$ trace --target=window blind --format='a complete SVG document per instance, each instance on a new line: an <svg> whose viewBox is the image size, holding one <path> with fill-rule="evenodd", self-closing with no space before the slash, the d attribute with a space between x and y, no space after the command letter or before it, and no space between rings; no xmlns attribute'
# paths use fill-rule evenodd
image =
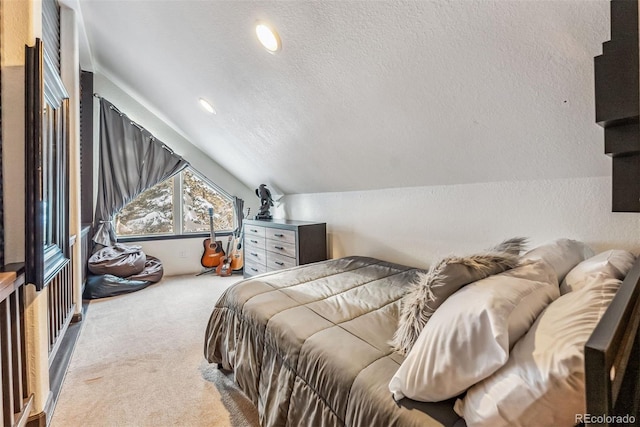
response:
<svg viewBox="0 0 640 427"><path fill-rule="evenodd" d="M53 62L55 68L60 75L60 9L56 0L42 0L42 25L44 48L46 53Z"/></svg>

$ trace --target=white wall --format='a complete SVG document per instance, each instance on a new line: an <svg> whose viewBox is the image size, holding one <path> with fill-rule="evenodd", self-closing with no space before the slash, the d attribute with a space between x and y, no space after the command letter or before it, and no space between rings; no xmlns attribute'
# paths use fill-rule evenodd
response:
<svg viewBox="0 0 640 427"><path fill-rule="evenodd" d="M25 198L24 163L25 137L24 115L25 103L25 44L33 47L36 37L42 37L41 21L38 17L41 10L39 2L26 2L4 1L2 5L2 52L1 56L2 76L2 99L3 103L2 114L2 165L5 184L3 188L4 215L5 263L24 262L25 244L24 208Z"/></svg>
<svg viewBox="0 0 640 427"><path fill-rule="evenodd" d="M94 72L94 91L112 103L132 120L149 130L152 134L188 161L193 167L230 194L242 198L245 202L245 209L250 206L252 212L257 212L260 200L256 196L253 190L247 187L229 172L223 168L193 145L181 134L169 126L157 116L133 98L130 94L103 75ZM202 270L200 262L203 251L203 238L184 238L186 239L157 240L146 242L132 242L131 245L140 245L145 253L152 255L162 260L165 276L196 273ZM94 108L94 139L95 143L94 154L94 182L97 186L98 175L99 135L99 100L95 97ZM96 187L93 194L98 193ZM227 247L225 239L223 247Z"/></svg>
<svg viewBox="0 0 640 427"><path fill-rule="evenodd" d="M167 240L127 243L131 245L139 245L145 253L159 258L163 263L164 275L169 276L197 273L204 270L201 264L201 260L204 250L203 244L204 238L190 238L188 239ZM222 248L226 250L227 244L227 236L218 236L217 240L222 243Z"/></svg>
<svg viewBox="0 0 640 427"><path fill-rule="evenodd" d="M566 237L584 241L598 251L610 248L620 248L640 252L640 213L611 213L611 177L589 178L485 183L477 184L405 188L369 191L287 195L277 211L278 217L327 222L329 255L334 258L349 255L365 255L414 266L426 267L441 257L452 253L463 254L489 247L506 238L524 236L529 238L532 246L557 238Z"/></svg>

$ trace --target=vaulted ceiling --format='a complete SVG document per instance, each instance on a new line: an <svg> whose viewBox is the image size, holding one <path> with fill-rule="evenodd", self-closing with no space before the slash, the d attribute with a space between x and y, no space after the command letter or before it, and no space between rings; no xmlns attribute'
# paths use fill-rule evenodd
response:
<svg viewBox="0 0 640 427"><path fill-rule="evenodd" d="M502 181L598 176L610 173L610 164L603 152L603 132L594 122L593 57L601 53L601 44L609 38L609 1L601 0L520 1L516 0L350 1L80 0L80 6L95 71L103 74L144 104L153 107L168 123L252 189L262 182L271 182L287 194ZM264 20L278 29L283 48L274 55L266 51L255 38L255 22ZM218 114L208 115L197 103L200 96L212 101Z"/></svg>

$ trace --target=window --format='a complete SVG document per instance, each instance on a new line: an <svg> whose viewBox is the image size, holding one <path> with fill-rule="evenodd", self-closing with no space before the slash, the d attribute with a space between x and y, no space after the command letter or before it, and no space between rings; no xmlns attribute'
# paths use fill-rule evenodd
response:
<svg viewBox="0 0 640 427"><path fill-rule="evenodd" d="M210 232L210 224L209 209L213 208L213 224L215 232L234 230L234 208L232 199L213 184L193 170L188 168L179 174L143 192L135 199L124 207L115 217L115 227L117 235L122 237L129 236L178 235Z"/></svg>

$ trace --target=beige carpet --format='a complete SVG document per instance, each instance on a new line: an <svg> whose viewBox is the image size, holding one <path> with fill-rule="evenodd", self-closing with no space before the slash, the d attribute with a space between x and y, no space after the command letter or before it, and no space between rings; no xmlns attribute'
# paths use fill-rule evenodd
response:
<svg viewBox="0 0 640 427"><path fill-rule="evenodd" d="M169 278L138 292L91 302L52 418L52 427L88 426L259 426L257 412L250 402L233 383L232 374L219 371L203 359L204 333L209 316L217 299L226 288L242 278L237 276L223 278L212 275L198 276L180 276Z"/></svg>

